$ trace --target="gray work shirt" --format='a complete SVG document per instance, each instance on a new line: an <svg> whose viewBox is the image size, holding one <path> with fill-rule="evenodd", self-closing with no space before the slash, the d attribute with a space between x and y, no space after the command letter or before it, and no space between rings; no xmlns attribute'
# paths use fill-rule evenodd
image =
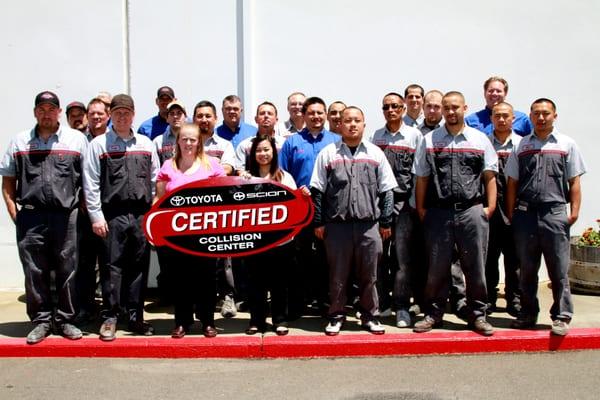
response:
<svg viewBox="0 0 600 400"><path fill-rule="evenodd" d="M318 190L323 193L323 200L324 222L375 221L380 217L379 194L394 189L397 185L392 169L382 150L370 142L363 140L359 145L353 155L347 145L341 141L327 145L318 155L316 159L310 183L311 188Z"/></svg>
<svg viewBox="0 0 600 400"><path fill-rule="evenodd" d="M403 124L407 125L411 127L418 127L424 120L424 114L422 113L415 119L414 119L407 114L409 113L405 113L403 117Z"/></svg>
<svg viewBox="0 0 600 400"><path fill-rule="evenodd" d="M422 140L422 135L418 129L402 124L397 132L390 132L386 126L376 131L371 138L372 143L379 147L384 153L393 170L398 186L394 191L394 203L401 208L410 197L413 190L414 182L414 161L416 150Z"/></svg>
<svg viewBox="0 0 600 400"><path fill-rule="evenodd" d="M518 181L517 197L521 200L532 203L547 203L551 202L564 203L569 202L569 180L586 173L586 167L582 156L574 140L560 133L555 128L545 140L541 140L533 133L522 138L519 144L509 156L505 170L508 177Z"/></svg>
<svg viewBox="0 0 600 400"><path fill-rule="evenodd" d="M439 123L432 127L429 126L425 124L425 123L424 119L417 127L418 130L424 135L438 128L444 124L443 120L439 122Z"/></svg>
<svg viewBox="0 0 600 400"><path fill-rule="evenodd" d="M513 132L511 133L504 142L500 142L493 133L488 136L498 157L498 173L496 183L497 181L497 196L498 200L497 207L504 211L505 205L505 201L504 197L506 192L506 186L507 180L505 168L509 156L513 150L513 149L517 147L521 140L521 136L517 135Z"/></svg>
<svg viewBox="0 0 600 400"><path fill-rule="evenodd" d="M449 133L445 125L425 135L417 152L415 166L416 176L431 177L427 189L426 206L435 206L444 203L453 203L474 201L482 199L483 193L482 175L484 171L498 172L496 153L486 135L476 129L465 126L463 131L454 136Z"/></svg>
<svg viewBox="0 0 600 400"><path fill-rule="evenodd" d="M0 163L0 175L17 178L16 202L23 207L31 209L38 208L49 210L71 210L78 205L82 186L81 179L82 163L85 156L87 142L84 135L79 131L59 125L59 130L45 141L38 136L36 128L21 132L12 140Z"/></svg>
<svg viewBox="0 0 600 400"><path fill-rule="evenodd" d="M93 223L105 220L105 212L127 212L133 210L141 212L150 208L156 181L156 176L160 168L158 156L151 140L146 136L131 132L131 136L126 140L120 137L111 129L108 133L98 136L89 144L86 158L84 164L84 189L86 202L90 219Z"/></svg>
<svg viewBox="0 0 600 400"><path fill-rule="evenodd" d="M214 134L208 138L204 141L204 152L210 156L218 159L221 165L228 165L235 170L236 162L235 154L233 146L230 141L226 140L215 134Z"/></svg>
<svg viewBox="0 0 600 400"><path fill-rule="evenodd" d="M173 157L175 152L176 140L177 140L176 136L169 127L164 133L158 136L153 139L153 143L159 159L161 167L165 161Z"/></svg>

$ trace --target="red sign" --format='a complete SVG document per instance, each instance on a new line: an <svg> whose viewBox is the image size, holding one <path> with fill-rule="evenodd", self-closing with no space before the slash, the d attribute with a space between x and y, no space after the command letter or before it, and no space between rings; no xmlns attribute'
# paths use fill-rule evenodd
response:
<svg viewBox="0 0 600 400"><path fill-rule="evenodd" d="M176 250L191 254L208 257L239 257L262 252L288 241L313 219L313 206L310 197L303 194L299 189L293 190L276 182L258 178L246 179L238 177L222 177L195 182L183 186L167 194L157 201L145 216L144 225L146 236L151 243L157 246L168 246Z"/></svg>

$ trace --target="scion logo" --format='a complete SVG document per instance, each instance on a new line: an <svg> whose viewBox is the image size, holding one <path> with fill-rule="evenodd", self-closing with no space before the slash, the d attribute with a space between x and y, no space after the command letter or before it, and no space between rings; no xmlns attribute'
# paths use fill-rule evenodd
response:
<svg viewBox="0 0 600 400"><path fill-rule="evenodd" d="M246 199L255 199L276 198L281 196L285 196L288 192L284 190L274 190L272 191L250 192L249 193L239 192L235 192L233 195L233 199L239 201Z"/></svg>
<svg viewBox="0 0 600 400"><path fill-rule="evenodd" d="M195 182L181 187L159 199L145 216L144 227L148 241L157 246L166 246L185 253L206 257L240 257L262 252L287 242L299 233L302 228L310 223L313 213L313 206L309 196L303 194L300 189L293 190L277 182L256 178L250 180L237 177L220 177Z"/></svg>
<svg viewBox="0 0 600 400"><path fill-rule="evenodd" d="M246 198L246 194L242 192L235 192L233 195L233 199L237 201L241 201L245 199Z"/></svg>

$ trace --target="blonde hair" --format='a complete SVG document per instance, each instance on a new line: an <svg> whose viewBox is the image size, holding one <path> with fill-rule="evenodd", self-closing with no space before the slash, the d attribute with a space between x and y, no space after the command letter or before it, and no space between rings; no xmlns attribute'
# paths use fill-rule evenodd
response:
<svg viewBox="0 0 600 400"><path fill-rule="evenodd" d="M211 168L208 155L204 151L204 146L202 137L201 137L198 125L191 123L186 122L182 126L179 132L176 136L176 143L175 150L173 158L173 163L178 170L179 168L180 161L182 157L181 151L179 145L179 137L181 133L185 130L192 130L197 135L198 139L198 143L196 155L196 160L200 161L200 165L206 170L210 170Z"/></svg>

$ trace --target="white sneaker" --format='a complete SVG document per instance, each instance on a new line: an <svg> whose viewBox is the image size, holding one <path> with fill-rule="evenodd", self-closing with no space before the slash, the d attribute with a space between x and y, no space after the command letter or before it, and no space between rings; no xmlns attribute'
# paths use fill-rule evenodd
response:
<svg viewBox="0 0 600 400"><path fill-rule="evenodd" d="M325 329L325 334L328 336L333 336L338 335L341 329L342 325L342 321L340 320L331 320Z"/></svg>
<svg viewBox="0 0 600 400"><path fill-rule="evenodd" d="M237 309L234 301L230 296L226 295L222 305L221 308L221 315L225 318L232 318L236 316L237 314Z"/></svg>
<svg viewBox="0 0 600 400"><path fill-rule="evenodd" d="M558 336L565 336L568 334L569 328L569 323L565 321L556 319L553 322L551 330L551 333Z"/></svg>
<svg viewBox="0 0 600 400"><path fill-rule="evenodd" d="M385 328L379 323L380 322L375 320L371 320L361 325L363 329L365 329L371 333L378 335L379 334L384 334L385 332Z"/></svg>
<svg viewBox="0 0 600 400"><path fill-rule="evenodd" d="M400 328L403 328L410 327L412 323L410 314L408 310L404 309L400 309L396 311L396 326Z"/></svg>

